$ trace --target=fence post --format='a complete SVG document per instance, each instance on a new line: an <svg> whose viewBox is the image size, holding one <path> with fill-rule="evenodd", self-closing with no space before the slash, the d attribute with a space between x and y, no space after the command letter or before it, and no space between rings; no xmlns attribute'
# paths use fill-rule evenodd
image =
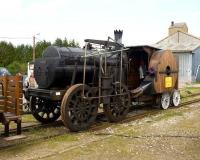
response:
<svg viewBox="0 0 200 160"><path fill-rule="evenodd" d="M4 112L7 112L8 108L7 110L7 76L3 76L3 85L4 99Z"/></svg>
<svg viewBox="0 0 200 160"><path fill-rule="evenodd" d="M20 107L19 99L20 97L20 77L21 76L17 75L15 77L15 103L16 101L15 105L16 104L15 108L16 106L15 110L16 108L15 113L17 116L20 115L20 111L19 113Z"/></svg>

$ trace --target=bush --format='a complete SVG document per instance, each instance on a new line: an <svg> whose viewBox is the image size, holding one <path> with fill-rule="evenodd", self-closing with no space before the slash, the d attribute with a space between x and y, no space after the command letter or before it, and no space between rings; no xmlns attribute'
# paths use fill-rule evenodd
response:
<svg viewBox="0 0 200 160"><path fill-rule="evenodd" d="M7 67L11 74L14 75L18 73L25 74L27 70L27 64L23 63L20 63L16 61L14 61L7 66Z"/></svg>

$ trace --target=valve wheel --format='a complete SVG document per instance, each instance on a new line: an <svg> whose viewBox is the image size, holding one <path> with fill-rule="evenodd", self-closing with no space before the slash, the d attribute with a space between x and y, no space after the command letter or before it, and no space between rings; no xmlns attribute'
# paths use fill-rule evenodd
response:
<svg viewBox="0 0 200 160"><path fill-rule="evenodd" d="M98 109L98 99L89 99L89 97L93 97L93 94L90 87L86 85L84 87L84 93L85 97L84 98L82 94L83 92L83 84L78 84L71 86L66 92L63 98L61 106L61 115L64 125L72 131L79 131L84 130L91 126L94 122L96 118Z"/></svg>

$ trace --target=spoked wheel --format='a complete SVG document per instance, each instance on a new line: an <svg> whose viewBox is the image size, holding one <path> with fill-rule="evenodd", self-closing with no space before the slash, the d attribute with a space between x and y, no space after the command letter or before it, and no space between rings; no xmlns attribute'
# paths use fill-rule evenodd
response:
<svg viewBox="0 0 200 160"><path fill-rule="evenodd" d="M167 91L167 93L162 93L159 97L158 95L157 101L159 102L157 102L160 108L163 109L167 109L170 105L170 95Z"/></svg>
<svg viewBox="0 0 200 160"><path fill-rule="evenodd" d="M125 117L128 113L130 106L130 95L126 86L122 84L121 87L121 95L117 95L120 94L120 85L119 83L115 83L113 86L113 89L111 95L113 95L114 96L110 97L110 103L104 105L104 112L110 122L116 122L120 121L125 118Z"/></svg>
<svg viewBox="0 0 200 160"><path fill-rule="evenodd" d="M43 123L49 123L53 122L59 118L60 114L60 104L58 102L54 102L46 100L36 97L31 97L30 100L30 105L32 114L35 118L36 119L40 122Z"/></svg>
<svg viewBox="0 0 200 160"><path fill-rule="evenodd" d="M175 89L174 91L173 89L171 100L172 107L173 106L177 107L180 103L181 99L180 96L180 92L179 91Z"/></svg>
<svg viewBox="0 0 200 160"><path fill-rule="evenodd" d="M84 93L85 97L82 96L83 88L83 84L77 84L75 85L74 85L68 89L63 98L61 106L61 114L62 120L65 126L69 128L72 131L79 131L87 129L87 128L93 124L95 120L97 115L98 103L98 99L88 99L88 97L93 97L93 92L92 92L90 87L86 85L84 87Z"/></svg>

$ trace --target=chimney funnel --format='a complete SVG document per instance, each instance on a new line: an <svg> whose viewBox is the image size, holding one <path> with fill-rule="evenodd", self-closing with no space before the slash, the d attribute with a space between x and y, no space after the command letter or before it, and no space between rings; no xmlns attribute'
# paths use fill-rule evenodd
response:
<svg viewBox="0 0 200 160"><path fill-rule="evenodd" d="M174 21L171 21L171 26L174 26Z"/></svg>
<svg viewBox="0 0 200 160"><path fill-rule="evenodd" d="M122 40L123 30L114 30L114 40L118 43L122 44Z"/></svg>

